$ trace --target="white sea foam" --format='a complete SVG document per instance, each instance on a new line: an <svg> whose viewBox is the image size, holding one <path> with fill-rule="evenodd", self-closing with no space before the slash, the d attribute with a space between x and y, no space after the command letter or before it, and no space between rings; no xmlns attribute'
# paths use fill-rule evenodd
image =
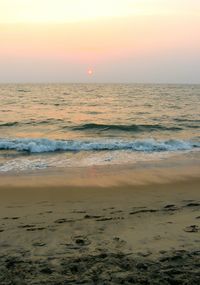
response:
<svg viewBox="0 0 200 285"><path fill-rule="evenodd" d="M19 159L14 159L6 162L2 165L0 165L0 172L4 172L15 171L19 172L23 171L40 169L44 169L48 167L49 167L47 162L44 160L37 159L35 160L25 159L21 158Z"/></svg>
<svg viewBox="0 0 200 285"><path fill-rule="evenodd" d="M134 152L127 150L122 151L118 150L116 151L92 152L82 153L78 152L74 154L66 154L60 153L48 155L38 154L38 157L32 156L23 156L19 158L12 158L5 162L0 164L0 172L8 172L12 171L16 172L36 170L44 169L48 168L79 167L96 166L101 165L134 164L140 162L144 162L155 160L159 160L173 156L174 152L147 152L149 153Z"/></svg>
<svg viewBox="0 0 200 285"><path fill-rule="evenodd" d="M82 140L61 140L39 139L0 139L0 150L15 150L19 152L23 151L31 153L41 153L63 151L84 151L119 150L128 150L140 152L154 152L175 151L192 150L195 148L200 148L200 142L195 141L183 140L157 140L153 139L133 140L129 140L125 141L121 139L114 139Z"/></svg>

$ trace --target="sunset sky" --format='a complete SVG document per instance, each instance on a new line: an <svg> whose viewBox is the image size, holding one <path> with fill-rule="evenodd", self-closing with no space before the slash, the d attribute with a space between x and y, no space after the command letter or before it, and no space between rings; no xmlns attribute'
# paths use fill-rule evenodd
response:
<svg viewBox="0 0 200 285"><path fill-rule="evenodd" d="M123 82L188 83L200 83L200 0L195 0L0 0L0 82Z"/></svg>

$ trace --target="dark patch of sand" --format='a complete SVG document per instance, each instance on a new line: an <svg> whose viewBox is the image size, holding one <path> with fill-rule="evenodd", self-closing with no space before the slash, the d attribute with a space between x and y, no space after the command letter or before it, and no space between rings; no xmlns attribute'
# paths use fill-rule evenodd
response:
<svg viewBox="0 0 200 285"><path fill-rule="evenodd" d="M105 252L95 255L90 255L84 254L75 258L67 258L57 257L41 258L34 261L28 257L27 253L25 258L23 255L13 256L0 256L0 285L7 285L13 284L18 285L44 285L85 284L89 285L102 284L110 284L114 285L121 284L135 284L164 285L195 285L200 284L200 252L183 251L168 251L162 254L157 259L152 259L148 257L143 257L132 254L127 255L122 253L117 253Z"/></svg>

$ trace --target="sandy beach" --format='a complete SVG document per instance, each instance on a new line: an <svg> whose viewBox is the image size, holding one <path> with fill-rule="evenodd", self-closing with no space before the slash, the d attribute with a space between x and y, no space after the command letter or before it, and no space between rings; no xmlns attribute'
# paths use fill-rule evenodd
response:
<svg viewBox="0 0 200 285"><path fill-rule="evenodd" d="M42 0L0 0L0 197L0 285L196 285L200 284L200 47L200 0L181 1L145 0Z"/></svg>
<svg viewBox="0 0 200 285"><path fill-rule="evenodd" d="M162 168L155 164L156 167L136 169L129 167L98 167L70 169L34 172L23 174L1 175L0 199L0 285L15 284L127 284L198 284L200 280L200 253L199 249L200 239L200 231L199 166Z"/></svg>

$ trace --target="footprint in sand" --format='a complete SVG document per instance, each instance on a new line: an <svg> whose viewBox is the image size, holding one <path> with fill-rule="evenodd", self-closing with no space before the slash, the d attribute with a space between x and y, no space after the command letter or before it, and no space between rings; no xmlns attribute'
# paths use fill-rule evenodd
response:
<svg viewBox="0 0 200 285"><path fill-rule="evenodd" d="M19 217L5 217L1 219L8 220L16 220L21 218Z"/></svg>
<svg viewBox="0 0 200 285"><path fill-rule="evenodd" d="M88 246L90 243L91 245L91 243L87 237L83 236L79 235L81 236L74 236L72 239L75 244L82 247L83 246Z"/></svg>
<svg viewBox="0 0 200 285"><path fill-rule="evenodd" d="M45 230L45 227L39 227L37 228L31 228L25 229L28 231L38 231Z"/></svg>
<svg viewBox="0 0 200 285"><path fill-rule="evenodd" d="M55 220L54 223L59 224L67 223L76 221L71 219L60 218L60 219Z"/></svg>
<svg viewBox="0 0 200 285"><path fill-rule="evenodd" d="M172 204L167 204L169 205L164 206L164 211L174 211L178 210L178 207L176 205Z"/></svg>
<svg viewBox="0 0 200 285"><path fill-rule="evenodd" d="M187 204L186 203L185 207L199 207L200 205L200 203L196 202L192 202Z"/></svg>
<svg viewBox="0 0 200 285"><path fill-rule="evenodd" d="M196 233L200 231L200 227L196 225L192 225L187 227L183 230L186 232L191 233Z"/></svg>
<svg viewBox="0 0 200 285"><path fill-rule="evenodd" d="M45 243L40 242L36 242L32 244L34 247L42 247L46 245Z"/></svg>

